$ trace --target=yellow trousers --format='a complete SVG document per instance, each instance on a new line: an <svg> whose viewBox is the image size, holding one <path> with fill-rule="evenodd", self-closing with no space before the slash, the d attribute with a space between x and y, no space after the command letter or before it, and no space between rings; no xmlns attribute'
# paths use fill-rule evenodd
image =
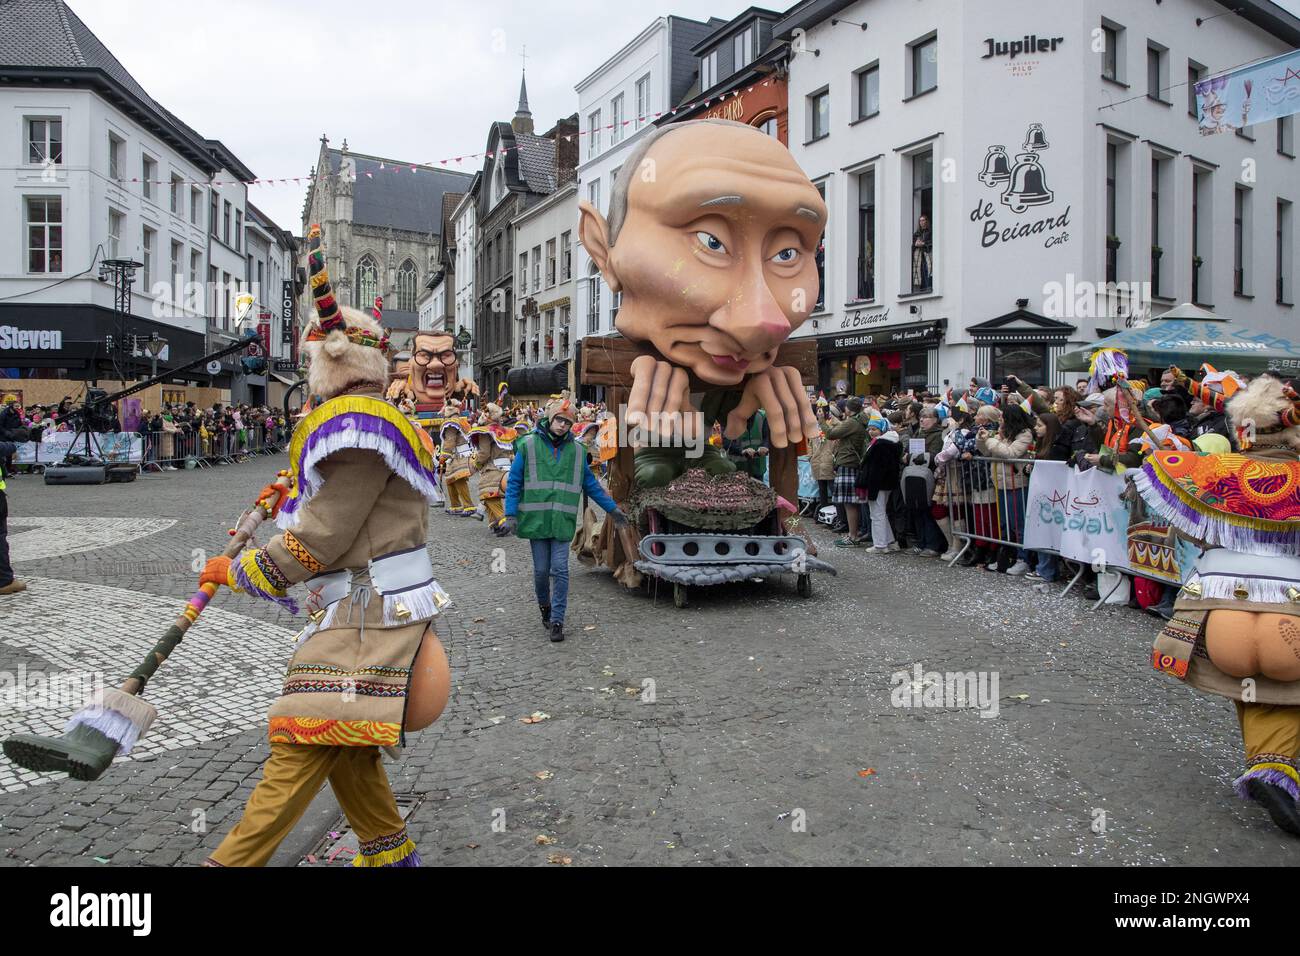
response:
<svg viewBox="0 0 1300 956"><path fill-rule="evenodd" d="M1300 785L1300 774L1297 770L1297 763L1300 758L1300 706L1267 704L1235 701L1241 729L1248 769L1270 769L1282 772Z"/></svg>
<svg viewBox="0 0 1300 956"><path fill-rule="evenodd" d="M354 866L418 865L418 858L397 807L377 747L327 746L271 743L271 755L263 767L263 777L249 797L243 816L208 860L219 866L265 866L281 843L303 815L324 782L328 782L361 844Z"/></svg>
<svg viewBox="0 0 1300 956"><path fill-rule="evenodd" d="M487 514L487 520L490 525L494 525L500 522L504 516L504 497L489 497L481 499Z"/></svg>
<svg viewBox="0 0 1300 956"><path fill-rule="evenodd" d="M453 511L475 511L476 509L471 497L469 476L446 480L447 500L446 507Z"/></svg>

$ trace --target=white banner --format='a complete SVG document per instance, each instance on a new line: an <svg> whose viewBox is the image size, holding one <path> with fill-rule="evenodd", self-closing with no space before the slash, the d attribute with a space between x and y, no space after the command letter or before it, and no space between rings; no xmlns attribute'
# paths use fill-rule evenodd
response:
<svg viewBox="0 0 1300 956"><path fill-rule="evenodd" d="M1063 462L1040 461L1033 464L1029 487L1023 548L1029 551L1042 549L1054 551L1068 559L1098 566L1103 559L1108 569L1130 571L1127 533L1129 518L1127 505L1120 497L1126 487L1123 477L1094 468L1082 472Z"/></svg>
<svg viewBox="0 0 1300 956"><path fill-rule="evenodd" d="M86 444L84 435L73 445L78 435L73 431L57 432L47 430L43 433L41 442L18 443L14 464L60 464L69 452L79 455L86 455ZM90 454L110 462L140 462L143 457L143 439L136 433L90 433Z"/></svg>

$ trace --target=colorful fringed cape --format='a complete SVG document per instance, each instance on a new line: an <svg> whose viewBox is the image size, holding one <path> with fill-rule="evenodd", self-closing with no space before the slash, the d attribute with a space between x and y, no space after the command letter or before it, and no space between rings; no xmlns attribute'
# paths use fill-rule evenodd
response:
<svg viewBox="0 0 1300 956"><path fill-rule="evenodd" d="M296 428L289 451L295 486L277 516L277 524L282 530L297 527L301 508L314 496L323 481L317 466L331 454L346 448L372 449L382 456L389 467L428 500L433 501L437 495L433 451L427 434L387 402L367 396L341 396L324 402L310 413Z"/></svg>
<svg viewBox="0 0 1300 956"><path fill-rule="evenodd" d="M1133 476L1134 484L1151 511L1180 532L1210 546L1263 555L1294 554L1300 549L1300 462L1265 461L1238 454L1204 455L1181 452L1156 452Z"/></svg>

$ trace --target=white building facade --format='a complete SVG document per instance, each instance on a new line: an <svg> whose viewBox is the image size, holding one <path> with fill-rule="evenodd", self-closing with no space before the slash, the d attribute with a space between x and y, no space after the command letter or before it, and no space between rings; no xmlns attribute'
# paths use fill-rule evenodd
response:
<svg viewBox="0 0 1300 956"><path fill-rule="evenodd" d="M1058 384L1077 376L1056 371L1055 356L1188 300L1265 332L1288 334L1295 320L1296 229L1293 203L1300 197L1300 169L1295 160L1293 117L1237 133L1201 136L1189 81L1300 46L1300 22L1272 4L1241 0L1241 17L1214 0L1136 4L1102 0L1049 5L1023 0L977 5L951 0L827 0L798 4L775 28L794 48L789 77L790 150L826 198L831 217L823 248L823 301L797 334L818 338L821 387L873 393L893 388L962 386L973 375ZM931 233L917 232L923 214Z"/></svg>
<svg viewBox="0 0 1300 956"><path fill-rule="evenodd" d="M578 198L590 202L606 215L612 185L623 160L658 115L674 107L694 82L698 63L689 50L725 21L714 19L707 23L673 16L658 18L575 86L579 99ZM611 332L617 304L586 252L578 244L574 257L577 303L575 340L585 335Z"/></svg>
<svg viewBox="0 0 1300 956"><path fill-rule="evenodd" d="M455 268L453 273L454 287L453 317L457 334L463 329L469 334L472 344L461 357L461 368L471 369L475 368L474 354L477 332L475 326L476 293L475 288L475 251L478 193L480 179L477 175L465 195L455 208L451 216L456 244Z"/></svg>
<svg viewBox="0 0 1300 956"><path fill-rule="evenodd" d="M572 357L573 277L573 253L576 237L578 186L570 182L514 219L514 248L519 258L515 279L518 286L513 334L514 368L554 365Z"/></svg>

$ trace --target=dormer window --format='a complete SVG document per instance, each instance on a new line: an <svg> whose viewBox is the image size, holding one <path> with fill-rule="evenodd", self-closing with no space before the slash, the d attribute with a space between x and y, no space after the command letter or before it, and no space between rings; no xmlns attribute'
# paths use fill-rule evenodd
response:
<svg viewBox="0 0 1300 956"><path fill-rule="evenodd" d="M734 69L738 71L748 65L752 59L752 31L748 29L733 38Z"/></svg>
<svg viewBox="0 0 1300 956"><path fill-rule="evenodd" d="M700 88L701 92L711 89L718 81L718 51L714 50L700 59Z"/></svg>

